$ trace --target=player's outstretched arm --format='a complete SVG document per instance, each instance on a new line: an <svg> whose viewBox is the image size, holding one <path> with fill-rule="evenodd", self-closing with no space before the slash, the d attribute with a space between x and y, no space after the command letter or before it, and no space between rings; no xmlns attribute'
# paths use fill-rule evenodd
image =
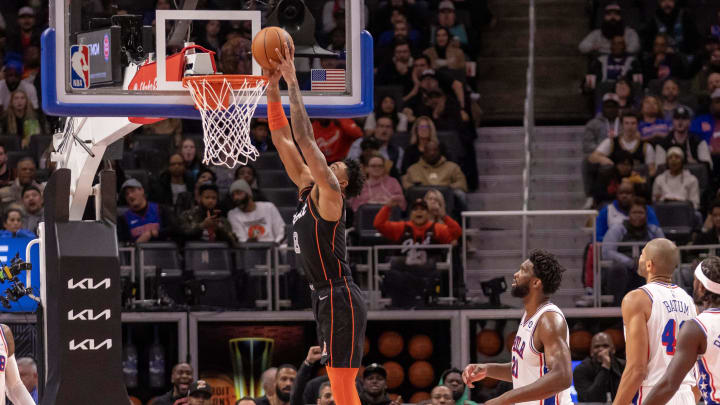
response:
<svg viewBox="0 0 720 405"><path fill-rule="evenodd" d="M294 63L294 49L290 49L286 41L284 45L284 55L278 48L276 51L280 60L279 68L288 85L288 91L290 102L292 128L296 139L306 161L313 179L319 188L323 198L320 207L321 213L330 214L333 218L324 218L330 220L337 220L342 214L342 200L341 189L337 179L328 166L325 157L318 147L315 140L312 125L304 105L297 80Z"/></svg>
<svg viewBox="0 0 720 405"><path fill-rule="evenodd" d="M20 405L33 405L35 404L33 399L20 378L19 372L14 353L15 346L12 332L7 325L0 325L7 344L7 353L8 357L6 361L5 370L5 381L7 397L11 400L13 404Z"/></svg>
<svg viewBox="0 0 720 405"><path fill-rule="evenodd" d="M304 162L293 140L291 130L281 104L281 99L279 91L279 80L282 75L278 70L271 72L266 70L262 73L271 79L267 89L269 126L273 143L282 161L288 175L301 191L312 183L312 177L308 168Z"/></svg>
<svg viewBox="0 0 720 405"><path fill-rule="evenodd" d="M650 299L644 291L638 289L628 293L624 298L621 305L623 320L626 330L626 366L622 375L620 384L613 405L626 405L631 403L647 374L647 368L649 345L647 326L651 305Z"/></svg>
<svg viewBox="0 0 720 405"><path fill-rule="evenodd" d="M497 399L497 403L508 404L546 399L570 387L572 381L571 354L565 338L568 332L566 322L560 314L553 312L547 312L541 316L538 322L535 338L542 344L545 359L549 372L530 384L507 392Z"/></svg>
<svg viewBox="0 0 720 405"><path fill-rule="evenodd" d="M643 402L650 404L664 404L668 402L677 391L684 378L693 367L696 361L698 356L705 353L707 344L706 335L698 324L693 320L684 323L679 333L673 358L664 375Z"/></svg>
<svg viewBox="0 0 720 405"><path fill-rule="evenodd" d="M485 378L492 378L503 381L512 382L511 367L511 363L488 363L484 364L468 364L462 374L463 382L471 388L474 388L474 382L480 381Z"/></svg>

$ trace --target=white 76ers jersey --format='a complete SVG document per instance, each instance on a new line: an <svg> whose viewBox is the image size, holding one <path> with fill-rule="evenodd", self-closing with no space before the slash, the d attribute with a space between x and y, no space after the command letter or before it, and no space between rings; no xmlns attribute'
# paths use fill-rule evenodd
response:
<svg viewBox="0 0 720 405"><path fill-rule="evenodd" d="M6 380L5 382L6 374L5 372L8 355L8 349L7 342L4 333L1 327L0 330L0 405L6 405Z"/></svg>
<svg viewBox="0 0 720 405"><path fill-rule="evenodd" d="M713 308L705 311L698 316L695 320L705 334L707 339L707 345L705 353L699 357L697 361L698 377L698 386L704 399L706 405L720 405L720 308Z"/></svg>
<svg viewBox="0 0 720 405"><path fill-rule="evenodd" d="M641 395L650 391L643 387L652 387L656 385L665 373L674 355L677 338L682 323L696 317L696 309L693 299L682 289L675 285L657 282L653 282L639 288L651 298L651 313L647 323L649 349L648 358L648 375L642 383ZM694 374L691 370L682 382L682 385L694 386L696 383Z"/></svg>
<svg viewBox="0 0 720 405"><path fill-rule="evenodd" d="M555 305L548 302L538 308L535 314L531 318L526 319L527 314L523 314L514 342L512 352L511 368L513 381L513 387L517 388L528 385L536 381L543 375L549 372L546 366L545 355L537 351L533 345L533 336L538 321L543 314L547 312L555 312L564 317L560 309ZM540 401L534 401L519 403L515 405L561 405L572 404L569 388L551 397ZM569 346L569 332L566 332L565 341Z"/></svg>

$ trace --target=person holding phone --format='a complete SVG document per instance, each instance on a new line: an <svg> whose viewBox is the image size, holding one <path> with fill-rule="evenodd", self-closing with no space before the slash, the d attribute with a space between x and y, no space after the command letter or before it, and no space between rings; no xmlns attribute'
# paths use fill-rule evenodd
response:
<svg viewBox="0 0 720 405"><path fill-rule="evenodd" d="M186 240L191 241L224 241L234 245L238 243L232 231L232 227L226 218L222 216L222 212L217 207L219 192L218 187L212 183L204 183L198 188L199 200L198 205L184 212L180 216L180 227L181 233Z"/></svg>

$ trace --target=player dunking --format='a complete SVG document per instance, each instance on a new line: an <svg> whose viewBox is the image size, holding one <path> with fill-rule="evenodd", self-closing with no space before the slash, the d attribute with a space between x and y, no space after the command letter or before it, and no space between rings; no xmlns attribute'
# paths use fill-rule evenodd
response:
<svg viewBox="0 0 720 405"><path fill-rule="evenodd" d="M683 290L672 284L672 275L679 262L679 253L675 244L668 239L659 238L649 241L644 248L638 261L638 274L647 280L647 284L630 292L623 298L621 307L626 339L626 365L613 404L624 405L632 403L636 405L656 403L646 401L646 396L659 382L676 352L676 337L681 324L696 317L696 309L692 298ZM695 376L691 373L684 376L679 389L668 403L680 405L690 405L696 403L691 387L695 386Z"/></svg>
<svg viewBox="0 0 720 405"><path fill-rule="evenodd" d="M6 401L6 396L16 405L34 405L35 403L32 397L21 380L15 356L15 347L14 338L10 329L7 325L0 324L0 405L5 405Z"/></svg>
<svg viewBox="0 0 720 405"><path fill-rule="evenodd" d="M295 252L309 280L312 291L313 310L316 321L319 340L335 400L340 405L361 405L354 381L362 360L367 311L359 287L352 281L350 269L345 257L346 252L345 229L345 198L357 195L362 188L364 180L359 164L351 160L328 165L324 156L316 144L311 123L307 114L298 85L294 63L294 50L285 42L283 53L276 49L281 62L274 72L263 72L271 79L267 91L269 125L274 144L289 176L299 189L299 206L293 218L292 242ZM292 125L292 133L282 107L278 84L281 75L288 84ZM304 162L293 141L293 133L307 163Z"/></svg>
<svg viewBox="0 0 720 405"><path fill-rule="evenodd" d="M472 388L472 383L487 377L513 382L513 389L496 398L486 401L485 405L528 404L536 405L540 400L542 404L564 405L572 404L569 388L572 380L571 361L569 346L569 332L566 320L558 307L550 302L549 298L559 287L564 269L552 254L541 250L531 251L529 258L521 264L519 271L515 273L511 292L513 296L523 299L525 311L520 323L513 345L511 362L502 364L469 364L463 372L463 380Z"/></svg>
<svg viewBox="0 0 720 405"><path fill-rule="evenodd" d="M706 259L695 268L694 295L695 303L706 309L691 322L686 322L680 330L674 355L667 370L664 375L646 398L646 404L665 404L671 399L695 364L697 364L698 386L706 405L720 405L720 258L714 256Z"/></svg>

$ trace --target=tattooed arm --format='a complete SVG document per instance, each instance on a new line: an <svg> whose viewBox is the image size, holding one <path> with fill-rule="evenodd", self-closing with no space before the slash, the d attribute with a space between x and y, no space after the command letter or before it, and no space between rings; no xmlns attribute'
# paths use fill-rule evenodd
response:
<svg viewBox="0 0 720 405"><path fill-rule="evenodd" d="M290 49L287 43L284 43L284 53L286 57L277 48L276 51L281 62L278 68L287 82L290 101L291 121L292 128L298 145L304 156L313 179L317 187L313 192L313 199L317 204L321 215L324 219L332 221L338 220L342 215L342 197L340 185L335 175L329 168L325 157L318 147L315 140L312 125L304 105L297 80L294 63L294 49Z"/></svg>

